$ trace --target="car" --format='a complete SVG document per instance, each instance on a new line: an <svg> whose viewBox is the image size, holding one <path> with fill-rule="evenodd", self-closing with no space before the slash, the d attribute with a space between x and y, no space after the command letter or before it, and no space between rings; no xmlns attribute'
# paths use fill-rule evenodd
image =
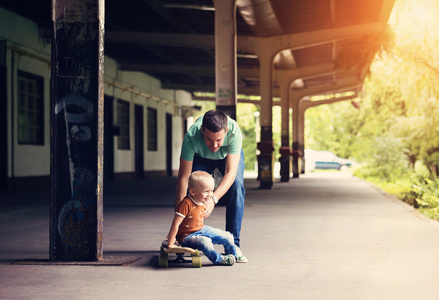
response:
<svg viewBox="0 0 439 300"><path fill-rule="evenodd" d="M332 169L339 170L346 169L352 166L354 162L350 160L341 158L336 155L330 151L321 151L309 149L305 149L305 167L306 171L312 171L318 169Z"/></svg>

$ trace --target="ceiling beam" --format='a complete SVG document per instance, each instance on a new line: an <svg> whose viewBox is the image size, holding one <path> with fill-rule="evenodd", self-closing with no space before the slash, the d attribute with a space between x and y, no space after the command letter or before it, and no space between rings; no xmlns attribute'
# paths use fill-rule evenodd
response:
<svg viewBox="0 0 439 300"><path fill-rule="evenodd" d="M154 64L124 63L120 63L120 70L131 71L140 71L148 73L173 74L189 74L201 76L215 76L215 66L204 66L182 65L174 65ZM248 78L259 79L259 68L238 68L238 76L242 78Z"/></svg>
<svg viewBox="0 0 439 300"><path fill-rule="evenodd" d="M148 73L169 74L189 74L199 76L214 76L214 66L204 66L182 65L147 64L135 63L120 63L120 69L126 71L139 71ZM277 82L282 78L287 78L291 81L298 78L308 79L314 77L336 72L334 64L320 64L322 65L317 65L300 68L296 68L287 70L282 69L280 70L275 70L275 81ZM238 68L238 77L243 78L250 78L255 80L259 80L260 73L258 68Z"/></svg>
<svg viewBox="0 0 439 300"><path fill-rule="evenodd" d="M336 97L329 99L314 101L312 101L308 99L300 101L300 103L299 105L305 109L305 110L309 108L326 104L330 104L342 101L350 100L358 97L358 95L356 91L354 95L340 97Z"/></svg>
<svg viewBox="0 0 439 300"><path fill-rule="evenodd" d="M299 49L323 44L339 40L370 33L378 32L384 29L383 23L379 22L356 25L320 30L269 37L253 37L237 36L237 46L238 52L252 53L256 53L261 44L267 45L280 51L287 49ZM215 35L187 34L159 33L145 32L121 31L108 31L106 34L106 43L131 44L161 46L169 47L215 49Z"/></svg>
<svg viewBox="0 0 439 300"><path fill-rule="evenodd" d="M167 47L190 48L213 49L215 48L215 39L214 35L188 34L161 33L149 32L119 31L106 31L105 43L122 44L136 44L140 45L163 46Z"/></svg>
<svg viewBox="0 0 439 300"><path fill-rule="evenodd" d="M387 23L394 5L395 0L383 0L382 3L382 7L380 13L380 21Z"/></svg>
<svg viewBox="0 0 439 300"><path fill-rule="evenodd" d="M184 22L175 14L170 10L167 7L163 6L162 2L157 0L143 0L141 1L148 5L153 9L160 15L168 22L173 25L176 29L182 32L193 32L193 29L190 27Z"/></svg>
<svg viewBox="0 0 439 300"><path fill-rule="evenodd" d="M309 88L297 89L291 89L293 96L289 99L298 99L300 100L307 96L310 96L322 94L333 93L339 91L348 89L348 90L360 88L362 84L356 77L351 77L353 78L346 79L342 81L336 82L335 84L321 85Z"/></svg>
<svg viewBox="0 0 439 300"><path fill-rule="evenodd" d="M184 90L194 92L206 92L215 93L215 86L211 85L184 84L178 83L162 83L161 88L165 89ZM258 86L255 87L238 87L238 93L242 95L253 96L260 96L260 90ZM273 89L273 97L279 97L279 88L275 87Z"/></svg>
<svg viewBox="0 0 439 300"><path fill-rule="evenodd" d="M265 51L269 50L272 53L277 53L286 49L298 49L316 46L367 34L376 33L384 30L385 28L382 22L375 22L364 24L340 27L328 29L311 31L300 33L269 37L238 37L238 41L237 46L238 52L246 52L255 53L259 55L258 51Z"/></svg>

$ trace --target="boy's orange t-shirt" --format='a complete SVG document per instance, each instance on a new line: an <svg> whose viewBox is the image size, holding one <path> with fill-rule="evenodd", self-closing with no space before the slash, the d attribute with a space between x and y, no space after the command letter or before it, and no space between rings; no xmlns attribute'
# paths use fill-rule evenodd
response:
<svg viewBox="0 0 439 300"><path fill-rule="evenodd" d="M183 238L203 228L204 224L204 216L206 207L205 204L197 202L187 195L178 205L175 214L176 214L184 218L182 222L179 227L177 235L177 240L180 244L182 242Z"/></svg>

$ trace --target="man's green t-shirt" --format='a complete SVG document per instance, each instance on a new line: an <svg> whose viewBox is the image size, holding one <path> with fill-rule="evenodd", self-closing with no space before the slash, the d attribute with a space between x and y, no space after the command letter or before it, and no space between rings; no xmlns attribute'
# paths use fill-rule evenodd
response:
<svg viewBox="0 0 439 300"><path fill-rule="evenodd" d="M228 126L229 128L224 140L223 144L218 151L214 153L210 151L205 142L204 136L201 131L203 116L196 120L194 124L188 130L184 137L181 153L181 158L187 161L192 161L195 154L201 157L214 160L220 160L225 158L229 154L235 154L240 153L242 146L242 133L236 121L227 116L228 120Z"/></svg>

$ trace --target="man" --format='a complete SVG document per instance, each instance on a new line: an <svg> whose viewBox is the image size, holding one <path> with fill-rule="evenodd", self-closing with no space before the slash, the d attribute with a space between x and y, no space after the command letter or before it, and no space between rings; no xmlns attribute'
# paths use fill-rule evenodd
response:
<svg viewBox="0 0 439 300"><path fill-rule="evenodd" d="M195 171L205 171L212 174L217 167L219 171L223 176L223 178L213 194L212 201L207 204L205 219L209 216L215 206L222 197L226 204L226 230L233 234L235 243L239 248L240 244L240 233L244 210L244 203L245 191L243 177L245 164L244 163L244 154L242 148L242 134L238 124L223 112L215 110L212 110L207 112L194 123L189 129L184 138L181 153L175 202L176 206L187 195L188 179L191 173Z"/></svg>

